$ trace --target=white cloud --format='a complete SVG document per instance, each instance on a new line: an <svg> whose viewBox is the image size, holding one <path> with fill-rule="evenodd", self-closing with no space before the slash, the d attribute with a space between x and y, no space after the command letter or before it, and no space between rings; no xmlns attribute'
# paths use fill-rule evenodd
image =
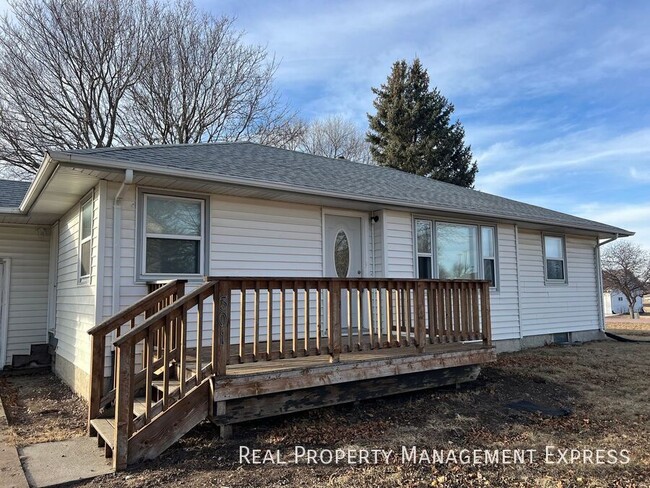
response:
<svg viewBox="0 0 650 488"><path fill-rule="evenodd" d="M635 235L630 239L646 248L650 250L650 201L640 201L635 203L623 202L619 202L604 204L598 202L594 202L578 205L573 209L573 213L579 216L589 219L607 223L616 226L635 232Z"/></svg>
<svg viewBox="0 0 650 488"><path fill-rule="evenodd" d="M567 171L578 169L600 170L605 177L625 177L633 171L620 171L621 167L625 168L640 162L650 163L650 128L644 128L627 134L610 136L607 131L594 129L579 131L538 144L525 145L499 142L488 147L481 155L479 162L489 168L497 166L503 168L498 171L479 173L477 180L476 187L487 192L498 193L521 184L552 179L565 178Z"/></svg>

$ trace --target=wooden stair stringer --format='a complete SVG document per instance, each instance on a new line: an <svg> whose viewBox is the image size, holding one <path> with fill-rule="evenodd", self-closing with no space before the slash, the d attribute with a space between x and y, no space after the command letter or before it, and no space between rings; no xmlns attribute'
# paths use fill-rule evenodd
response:
<svg viewBox="0 0 650 488"><path fill-rule="evenodd" d="M128 464L130 465L146 459L154 459L180 439L183 435L208 417L212 406L211 381L209 377L199 385L191 390L181 399L176 402L130 438L128 444Z"/></svg>

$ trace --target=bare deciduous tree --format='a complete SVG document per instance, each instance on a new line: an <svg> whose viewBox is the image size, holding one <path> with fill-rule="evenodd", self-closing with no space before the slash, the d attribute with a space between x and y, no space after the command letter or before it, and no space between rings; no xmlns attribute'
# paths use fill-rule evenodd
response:
<svg viewBox="0 0 650 488"><path fill-rule="evenodd" d="M618 241L606 247L601 258L603 277L603 283L606 288L620 291L627 299L631 317L633 315L633 309L636 298L650 291L650 253L640 246L629 241Z"/></svg>
<svg viewBox="0 0 650 488"><path fill-rule="evenodd" d="M160 28L164 39L153 48L156 62L148 65L140 81L131 88L128 116L124 118L124 133L131 143L158 144L248 140L277 144L283 144L285 137L296 137L289 129L292 115L273 89L272 82L277 65L263 47L246 45L243 41L242 34L234 29L232 19L198 11L191 1L181 0L163 14Z"/></svg>
<svg viewBox="0 0 650 488"><path fill-rule="evenodd" d="M155 19L159 12L158 5L147 0L104 0L96 2L77 0L25 0L11 2L13 15L6 15L0 22L0 159L21 171L36 172L45 148L77 148L110 146L114 143L120 111L127 92L138 80L144 67L152 62L151 47L156 41Z"/></svg>
<svg viewBox="0 0 650 488"><path fill-rule="evenodd" d="M241 33L234 30L232 18L220 18L198 11L190 0L179 0L175 3L160 3L156 0L15 0L11 2L12 12L0 21L0 163L30 174L37 170L44 150L102 147L117 144L186 143L220 141L252 140L274 145L286 145L304 131L271 86L277 65L264 48L245 44Z"/></svg>
<svg viewBox="0 0 650 488"><path fill-rule="evenodd" d="M309 124L297 148L307 153L334 158L342 157L354 161L364 163L371 163L371 158L368 144L365 139L365 134L358 129L353 123L338 116L334 116L313 122Z"/></svg>

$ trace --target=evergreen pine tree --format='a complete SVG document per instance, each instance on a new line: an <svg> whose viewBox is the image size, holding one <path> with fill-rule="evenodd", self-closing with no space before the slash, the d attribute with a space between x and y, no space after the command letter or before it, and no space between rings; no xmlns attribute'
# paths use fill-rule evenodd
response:
<svg viewBox="0 0 650 488"><path fill-rule="evenodd" d="M434 179L472 188L478 168L472 157L471 147L464 145L464 128L458 120L451 124L454 107L436 88L429 90L429 76L417 57L410 66L403 60L395 62L386 83L379 88L371 88L376 97L373 103L376 110L375 116L368 114L369 126L367 137L373 159L380 165L387 166Z"/></svg>

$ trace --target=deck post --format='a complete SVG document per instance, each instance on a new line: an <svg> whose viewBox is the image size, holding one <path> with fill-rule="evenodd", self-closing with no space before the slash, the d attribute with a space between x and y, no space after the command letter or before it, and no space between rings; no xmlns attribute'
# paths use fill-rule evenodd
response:
<svg viewBox="0 0 650 488"><path fill-rule="evenodd" d="M113 454L113 466L115 470L121 470L126 468L128 463L128 444L132 429L133 382L134 366L134 346L130 341L117 348L117 359L118 368L116 392L115 423L115 434Z"/></svg>
<svg viewBox="0 0 650 488"><path fill-rule="evenodd" d="M91 359L90 382L88 421L88 435L96 435L92 427L90 421L99 417L101 399L104 392L104 377L105 355L105 335L101 333L91 336Z"/></svg>
<svg viewBox="0 0 650 488"><path fill-rule="evenodd" d="M330 346L330 362L340 362L342 332L341 331L341 286L340 281L332 281L329 294L330 306L329 317L328 317L330 324L329 330L330 334L329 340Z"/></svg>
<svg viewBox="0 0 650 488"><path fill-rule="evenodd" d="M423 353L425 349L426 335L425 301L425 283L420 280L417 284L414 295L415 301L416 316L415 329L415 338L418 353Z"/></svg>
<svg viewBox="0 0 650 488"><path fill-rule="evenodd" d="M490 302L489 289L490 285L488 281L482 283L481 290L481 309L482 329L483 341L485 345L489 346L492 344L491 337L491 315Z"/></svg>
<svg viewBox="0 0 650 488"><path fill-rule="evenodd" d="M215 295L213 299L215 302L216 317L213 317L213 370L216 376L222 376L226 374L226 368L230 352L229 336L230 322L231 294L230 283L223 281L219 281L215 287Z"/></svg>

